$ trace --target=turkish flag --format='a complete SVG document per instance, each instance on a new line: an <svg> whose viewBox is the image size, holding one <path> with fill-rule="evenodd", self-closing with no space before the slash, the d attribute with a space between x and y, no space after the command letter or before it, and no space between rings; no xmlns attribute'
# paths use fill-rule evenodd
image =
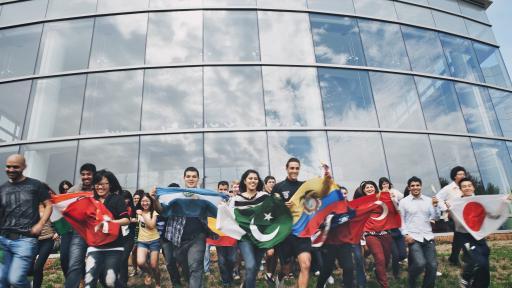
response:
<svg viewBox="0 0 512 288"><path fill-rule="evenodd" d="M379 232L401 227L401 218L393 203L389 192L382 192L358 198L348 203L351 208L356 210L366 211L370 210L371 215L367 219L364 226L364 231L371 232Z"/></svg>

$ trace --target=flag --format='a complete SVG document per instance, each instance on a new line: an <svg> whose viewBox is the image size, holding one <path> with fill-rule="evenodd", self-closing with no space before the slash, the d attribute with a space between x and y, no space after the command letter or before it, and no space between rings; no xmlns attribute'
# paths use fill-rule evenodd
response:
<svg viewBox="0 0 512 288"><path fill-rule="evenodd" d="M233 238L226 235L216 228L216 218L212 217L208 217L207 222L208 220L208 228L213 232L219 236L215 238L210 238L210 237L206 239L207 244L214 246L234 246L237 242L237 240Z"/></svg>
<svg viewBox="0 0 512 288"><path fill-rule="evenodd" d="M169 187L167 188L157 188L158 199L162 207L162 211L161 215L165 217L174 216L197 217L211 217L215 218L217 214L217 207L221 202L225 202L228 198L228 195L210 190L195 188L189 188Z"/></svg>
<svg viewBox="0 0 512 288"><path fill-rule="evenodd" d="M495 231L508 219L510 212L509 203L511 202L506 199L507 195L481 195L477 196L457 198L451 202L450 211L455 220L461 224L477 241L484 238Z"/></svg>
<svg viewBox="0 0 512 288"><path fill-rule="evenodd" d="M57 233L61 235L69 231L71 227L68 221L67 222L62 214L62 211L65 211L68 205L84 197L92 197L94 193L90 192L79 192L75 193L71 193L65 194L55 195L51 197L51 201L54 208L50 217L50 220L54 226Z"/></svg>
<svg viewBox="0 0 512 288"><path fill-rule="evenodd" d="M226 235L238 240L245 240L250 241L260 248L270 248L275 246L281 242L290 234L292 218L288 209L281 200L264 192L258 192L255 197L251 199L247 199L236 196L231 201L229 205L222 205L218 207L217 222L217 228Z"/></svg>
<svg viewBox="0 0 512 288"><path fill-rule="evenodd" d="M59 223L62 219L62 215L75 230L86 242L90 246L96 247L107 244L116 240L120 232L120 227L119 223L114 223L110 221L114 219L112 213L99 201L93 198L91 192L81 192L52 196L52 201L54 209L52 215L53 223Z"/></svg>

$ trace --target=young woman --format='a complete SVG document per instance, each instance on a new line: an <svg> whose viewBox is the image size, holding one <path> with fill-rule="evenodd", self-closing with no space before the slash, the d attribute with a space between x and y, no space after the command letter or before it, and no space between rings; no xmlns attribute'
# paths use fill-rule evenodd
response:
<svg viewBox="0 0 512 288"><path fill-rule="evenodd" d="M117 239L104 245L94 247L92 246L88 247L86 257L86 264L85 287L95 288L99 279L103 287L121 287L123 286L120 280L121 260L123 258L124 242L124 237L122 231L119 231L119 235ZM117 187L119 182L112 172L105 170L101 170L96 172L93 179L94 193L94 198L104 204L107 209L111 212L114 219L110 222L118 223L122 226L127 226L130 222L129 217L125 202L122 196L116 194L120 192Z"/></svg>
<svg viewBox="0 0 512 288"><path fill-rule="evenodd" d="M155 210L154 199L146 192L142 197L136 211L139 229L139 233L137 243L137 263L140 269L147 273L146 277L144 281L145 285L151 285L152 279L153 276L155 280L155 287L160 288L160 275L158 263L159 259L160 243L160 236L156 226L158 214ZM150 257L150 264L148 268L147 262L148 252Z"/></svg>
<svg viewBox="0 0 512 288"><path fill-rule="evenodd" d="M277 262L278 258L274 248L266 250L265 257L266 269L265 278L269 285L275 285L275 281L274 276L276 274ZM275 177L269 175L264 178L264 192L271 194L272 190L276 183Z"/></svg>
<svg viewBox="0 0 512 288"><path fill-rule="evenodd" d="M121 269L120 274L122 284L127 288L128 276L128 263L130 256L130 254L133 249L135 242L135 229L136 223L131 222L132 216L134 212L135 208L133 204L133 198L131 192L127 190L122 190L122 195L124 199L127 211L130 218L130 224L126 226L123 226L123 233L125 237L124 242L125 242L124 246L123 257L121 265Z"/></svg>
<svg viewBox="0 0 512 288"><path fill-rule="evenodd" d="M134 226L134 243L136 243L139 230L136 213L135 211L135 207L138 207L141 198L144 194L144 190L140 189L137 189L133 196L133 205L134 209L131 211L130 216L130 226ZM136 276L138 272L137 273L138 268L137 263L137 245L134 245L131 252L131 260L132 266L134 271L129 275L131 276Z"/></svg>
<svg viewBox="0 0 512 288"><path fill-rule="evenodd" d="M73 185L67 180L63 180L59 185L59 194L66 194L68 191Z"/></svg>

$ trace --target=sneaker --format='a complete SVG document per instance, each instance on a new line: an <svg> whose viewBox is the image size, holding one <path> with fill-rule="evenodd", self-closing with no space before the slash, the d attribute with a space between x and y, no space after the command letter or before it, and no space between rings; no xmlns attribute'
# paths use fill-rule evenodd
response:
<svg viewBox="0 0 512 288"><path fill-rule="evenodd" d="M274 281L273 277L271 273L265 273L264 276L266 281L269 286L270 287L275 285L276 283Z"/></svg>
<svg viewBox="0 0 512 288"><path fill-rule="evenodd" d="M320 271L318 271L314 272L315 277L316 276L319 276L320 275Z"/></svg>
<svg viewBox="0 0 512 288"><path fill-rule="evenodd" d="M240 273L234 272L233 275L233 279L236 280L240 280L241 278L239 274Z"/></svg>
<svg viewBox="0 0 512 288"><path fill-rule="evenodd" d="M327 280L327 284L328 283L331 285L335 284L334 283L334 279L331 275Z"/></svg>
<svg viewBox="0 0 512 288"><path fill-rule="evenodd" d="M436 274L436 276L442 276L443 274L441 272L437 271Z"/></svg>
<svg viewBox="0 0 512 288"><path fill-rule="evenodd" d="M462 288L466 288L470 287L470 283L462 278L460 278L459 281L459 287Z"/></svg>

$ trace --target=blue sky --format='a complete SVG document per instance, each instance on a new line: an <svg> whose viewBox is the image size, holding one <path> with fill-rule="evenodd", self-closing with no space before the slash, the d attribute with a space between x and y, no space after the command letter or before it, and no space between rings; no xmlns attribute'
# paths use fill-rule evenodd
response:
<svg viewBox="0 0 512 288"><path fill-rule="evenodd" d="M507 68L509 75L512 75L512 34L510 30L512 22L512 0L494 0L492 5L488 8L487 13L489 19L493 27L494 32Z"/></svg>

